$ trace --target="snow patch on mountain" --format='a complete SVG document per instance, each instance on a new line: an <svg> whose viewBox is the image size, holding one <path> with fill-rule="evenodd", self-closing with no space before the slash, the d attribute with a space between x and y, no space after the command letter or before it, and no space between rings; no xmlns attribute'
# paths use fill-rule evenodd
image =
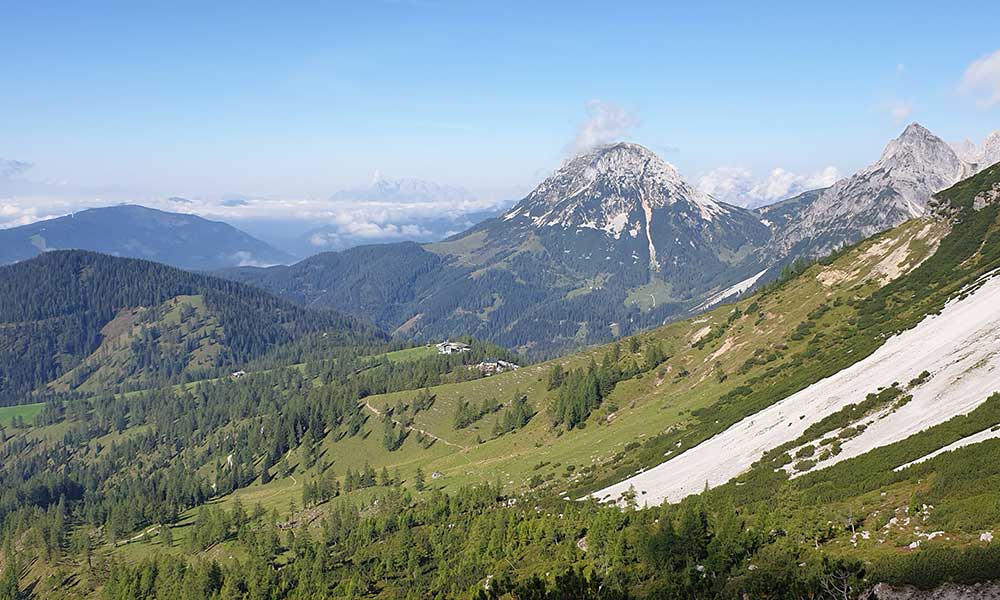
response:
<svg viewBox="0 0 1000 600"><path fill-rule="evenodd" d="M505 221L527 218L533 227L561 227L565 229L596 228L617 239L628 224L632 222L631 232L648 227L648 218L643 225L640 208L646 203L652 208L683 204L704 221L710 222L718 216L728 213L728 209L683 180L675 168L644 147L630 143L618 143L598 147L571 160L545 180L528 197L501 217Z"/></svg>
<svg viewBox="0 0 1000 600"><path fill-rule="evenodd" d="M746 471L770 449L798 438L810 425L852 403L861 402L870 393L898 382L911 381L927 369L932 377L911 391L914 399L893 413L872 423L861 435L844 442L841 453L817 466L821 468L902 439L970 411L1000 389L1000 277L994 276L983 279L979 287L948 303L938 315L930 315L913 328L890 338L869 357L743 420L710 439L660 465L593 494L598 499L620 500L621 495L633 487L649 505L678 501L709 486L719 486Z"/></svg>
<svg viewBox="0 0 1000 600"><path fill-rule="evenodd" d="M694 309L694 312L699 312L711 307L731 297L737 296L747 291L753 287L769 269L764 269L758 273L710 297L703 303Z"/></svg>

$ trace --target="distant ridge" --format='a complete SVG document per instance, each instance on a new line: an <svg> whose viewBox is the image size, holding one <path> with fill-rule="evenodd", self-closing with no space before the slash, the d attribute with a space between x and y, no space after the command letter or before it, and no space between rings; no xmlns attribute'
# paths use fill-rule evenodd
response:
<svg viewBox="0 0 1000 600"><path fill-rule="evenodd" d="M243 265L265 266L292 262L294 257L226 223L208 220L195 215L168 212L137 205L121 205L84 210L65 216L0 231L0 265L28 259L50 250L71 249L88 250L121 257L142 258L190 270L210 270Z"/></svg>

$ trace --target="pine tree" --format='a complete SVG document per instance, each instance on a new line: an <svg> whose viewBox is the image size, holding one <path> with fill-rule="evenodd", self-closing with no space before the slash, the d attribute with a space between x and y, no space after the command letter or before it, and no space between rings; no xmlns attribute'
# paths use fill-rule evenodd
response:
<svg viewBox="0 0 1000 600"><path fill-rule="evenodd" d="M172 528L166 524L162 524L160 531L160 537L163 544L168 548L173 547L173 535Z"/></svg>

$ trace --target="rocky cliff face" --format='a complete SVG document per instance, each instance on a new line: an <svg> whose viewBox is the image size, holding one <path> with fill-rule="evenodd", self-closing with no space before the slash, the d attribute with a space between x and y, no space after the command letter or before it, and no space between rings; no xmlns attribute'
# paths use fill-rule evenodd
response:
<svg viewBox="0 0 1000 600"><path fill-rule="evenodd" d="M921 125L914 123L888 144L877 162L828 188L781 231L777 232L769 250L773 255L823 255L846 243L851 243L893 227L908 219L924 215L931 195L976 172L975 167L959 158L954 149Z"/></svg>
<svg viewBox="0 0 1000 600"><path fill-rule="evenodd" d="M1000 161L1000 131L995 131L989 135L979 144L966 140L954 146L954 150L962 160L975 166L977 172L985 169Z"/></svg>

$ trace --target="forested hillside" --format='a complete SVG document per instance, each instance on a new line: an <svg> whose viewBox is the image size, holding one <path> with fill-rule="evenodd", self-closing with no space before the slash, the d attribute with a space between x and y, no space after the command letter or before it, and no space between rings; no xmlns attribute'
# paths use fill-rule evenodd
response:
<svg viewBox="0 0 1000 600"><path fill-rule="evenodd" d="M123 259L82 251L49 252L32 260L0 268L0 403L24 402L27 394L71 373L58 387L74 390L102 368L101 390L115 390L117 385L172 381L236 366L311 334L323 334L330 346L369 342L381 337L377 330L330 311L311 311L248 286L140 260Z"/></svg>

